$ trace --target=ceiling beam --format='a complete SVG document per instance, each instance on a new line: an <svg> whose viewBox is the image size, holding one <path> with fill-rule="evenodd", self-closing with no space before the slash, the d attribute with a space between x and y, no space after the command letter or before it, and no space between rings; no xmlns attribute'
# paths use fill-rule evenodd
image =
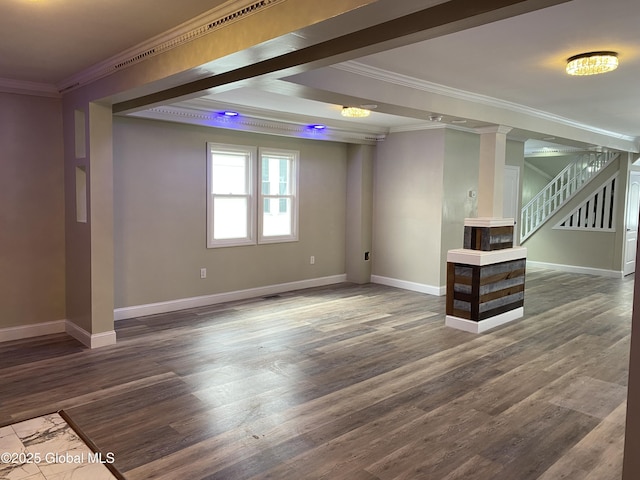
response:
<svg viewBox="0 0 640 480"><path fill-rule="evenodd" d="M288 75L370 54L454 32L565 2L570 0L452 0L365 28L260 61L252 62L246 51L235 54L242 58L240 67L129 100L113 104L113 113L124 113L151 107L211 90L221 86L239 83L253 78L271 75ZM355 15L362 12L356 10L348 14ZM333 18L322 23L329 25ZM304 35L304 30L295 33ZM390 9L393 2L387 2ZM225 63L230 64L227 56Z"/></svg>

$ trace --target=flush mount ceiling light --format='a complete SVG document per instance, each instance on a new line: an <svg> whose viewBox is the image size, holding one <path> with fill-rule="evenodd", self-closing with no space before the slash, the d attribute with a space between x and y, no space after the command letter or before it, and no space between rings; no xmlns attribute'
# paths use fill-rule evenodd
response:
<svg viewBox="0 0 640 480"><path fill-rule="evenodd" d="M571 57L567 60L566 72L571 75L594 75L609 72L615 70L618 66L617 52L603 51L579 54Z"/></svg>
<svg viewBox="0 0 640 480"><path fill-rule="evenodd" d="M361 118L370 116L371 111L367 109L358 107L352 107L344 106L341 111L341 115L345 117L354 118Z"/></svg>

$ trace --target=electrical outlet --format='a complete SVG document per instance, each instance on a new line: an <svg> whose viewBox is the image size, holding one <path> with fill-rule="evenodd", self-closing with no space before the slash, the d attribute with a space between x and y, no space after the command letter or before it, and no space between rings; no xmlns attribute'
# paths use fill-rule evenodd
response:
<svg viewBox="0 0 640 480"><path fill-rule="evenodd" d="M200 277L201 279L205 279L207 275L207 269L205 268L201 268L200 271Z"/></svg>
<svg viewBox="0 0 640 480"><path fill-rule="evenodd" d="M310 256L310 264L313 265L315 264L315 256Z"/></svg>

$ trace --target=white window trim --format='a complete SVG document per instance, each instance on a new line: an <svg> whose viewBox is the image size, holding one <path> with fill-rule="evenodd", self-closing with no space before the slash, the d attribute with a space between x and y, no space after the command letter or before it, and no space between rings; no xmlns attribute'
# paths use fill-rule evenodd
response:
<svg viewBox="0 0 640 480"><path fill-rule="evenodd" d="M224 144L220 144L212 142L207 142L207 166L206 170L207 178L207 208L206 217L207 241L207 248L212 248L251 245L256 245L256 228L255 228L257 216L256 211L256 173L257 151L256 147L248 146ZM247 221L247 237L242 238L220 239L215 239L213 230L214 220L214 212L213 203L215 197L238 197L239 195L212 194L212 177L211 173L212 161L211 156L212 150L222 152L239 152L248 155L248 176L247 195L241 195L247 197L247 206L248 210Z"/></svg>
<svg viewBox="0 0 640 480"><path fill-rule="evenodd" d="M258 178L262 180L262 159L263 155L285 156L292 158L291 185L291 190L289 195L262 195L262 182L257 183L258 193L258 209L259 213L258 218L258 244L264 244L293 242L298 241L298 208L299 199L298 195L300 155L299 151L276 148L260 148L258 152ZM264 198L289 198L291 201L291 234L287 235L271 236L263 236Z"/></svg>

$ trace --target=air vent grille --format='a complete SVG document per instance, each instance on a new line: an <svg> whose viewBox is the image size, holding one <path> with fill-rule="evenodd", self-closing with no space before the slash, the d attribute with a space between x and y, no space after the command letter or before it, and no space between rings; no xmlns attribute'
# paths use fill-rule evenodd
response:
<svg viewBox="0 0 640 480"><path fill-rule="evenodd" d="M248 14L253 13L257 10L274 3L273 1L266 0L262 0L230 14L223 17L208 24L207 29L213 29L225 24L231 21L236 20L247 15Z"/></svg>
<svg viewBox="0 0 640 480"><path fill-rule="evenodd" d="M151 49L136 55L122 62L118 63L114 65L114 69L118 69L131 64L139 61L143 59L156 53L156 48Z"/></svg>
<svg viewBox="0 0 640 480"><path fill-rule="evenodd" d="M200 23L193 22L173 31L175 36L169 38L170 32L162 37L157 37L155 45L151 40L135 47L127 52L96 65L86 72L68 79L57 86L59 92L67 92L74 89L125 68L194 40L273 5L284 2L286 0L260 0L245 5L229 13L221 14L221 9L225 8L227 13L231 5L244 2L229 2L223 7L210 13L209 18L200 18ZM212 21L211 15L219 15Z"/></svg>
<svg viewBox="0 0 640 480"><path fill-rule="evenodd" d="M224 16L189 31L179 36L164 42L152 48L131 57L114 65L114 70L137 63L149 57L169 50L198 38L228 24L239 20L264 8L284 0L260 0Z"/></svg>

